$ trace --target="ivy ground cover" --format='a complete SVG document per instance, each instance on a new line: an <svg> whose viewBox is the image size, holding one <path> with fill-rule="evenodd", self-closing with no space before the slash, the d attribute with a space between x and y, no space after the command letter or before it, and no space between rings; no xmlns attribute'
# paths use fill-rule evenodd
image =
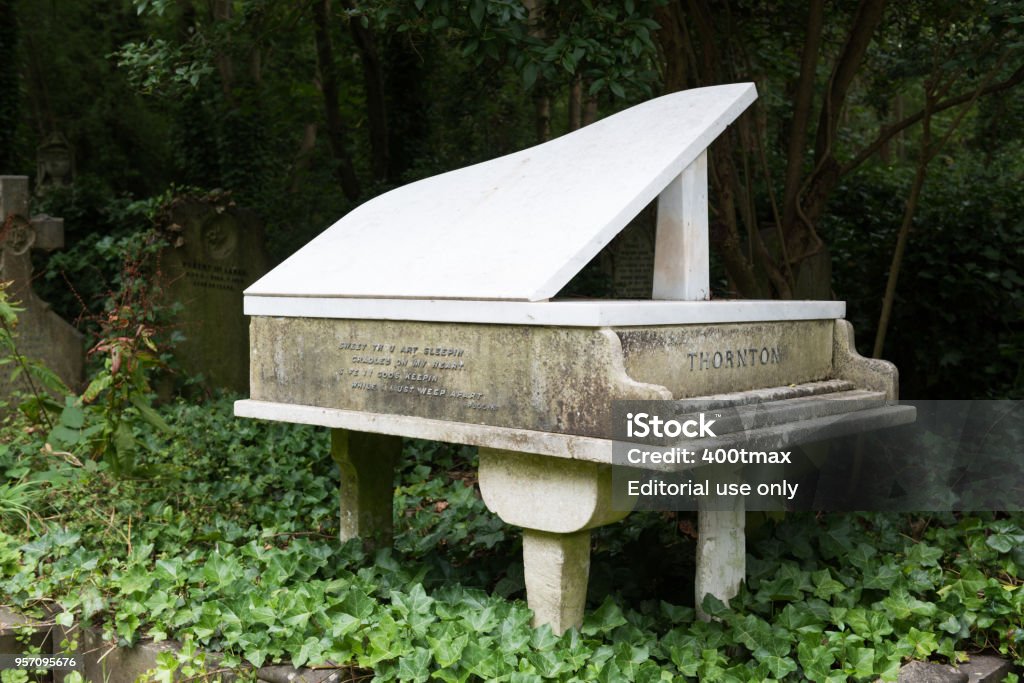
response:
<svg viewBox="0 0 1024 683"><path fill-rule="evenodd" d="M276 661L302 666L349 665L367 680L640 681L801 681L896 680L899 665L911 658L955 661L980 650L999 651L1022 663L1024 601L1019 575L1024 564L1024 519L1019 515L801 515L749 520L747 586L729 606L710 600L703 606L717 621L696 621L692 604L693 520L673 513L639 514L595 533L590 602L583 627L556 638L548 628L532 629L524 601L518 533L485 510L475 487L473 450L409 440L396 484L394 548L367 554L358 542L337 542L337 480L325 430L234 419L227 399L199 406L180 403L160 410L176 436L154 445L136 476L111 473L106 465L46 446L44 434L9 422L0 439L0 467L8 483L0 493L0 602L37 616L58 606L57 623L97 625L111 645L172 638L186 644L186 655L200 649L223 653L222 666L242 670ZM166 680L190 663L168 653L153 677Z"/></svg>

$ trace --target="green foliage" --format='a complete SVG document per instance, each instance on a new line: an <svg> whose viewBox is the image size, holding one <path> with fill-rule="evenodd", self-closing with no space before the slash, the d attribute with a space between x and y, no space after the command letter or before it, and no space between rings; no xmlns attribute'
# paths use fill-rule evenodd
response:
<svg viewBox="0 0 1024 683"><path fill-rule="evenodd" d="M137 262L154 257L161 245L152 239L153 218L158 208L181 189L173 186L161 194L141 200L115 196L99 177L85 176L78 179L71 187L53 189L34 205L35 210L65 218L66 247L45 257L36 254L35 266L41 273L34 283L35 292L66 320L75 322L90 339L99 334L99 321L124 286L128 286L132 271L125 268L126 262Z"/></svg>
<svg viewBox="0 0 1024 683"><path fill-rule="evenodd" d="M37 482L23 481L7 481L0 485L0 521L10 524L14 518L19 518L27 526L30 522L30 514L34 505L38 502L42 492Z"/></svg>
<svg viewBox="0 0 1024 683"><path fill-rule="evenodd" d="M982 159L941 160L931 174L913 227L897 294L897 302L883 357L894 361L901 370L901 395L911 398L1012 398L1024 395L1024 272L1019 256L1024 250L1024 207L1018 186L1018 162L1006 156L1000 163L984 163ZM835 287L839 297L849 300L849 314L863 343L873 337L888 263L874 257L894 245L904 187L910 180L895 168L877 167L851 180L840 189L835 214L828 227L833 246Z"/></svg>
<svg viewBox="0 0 1024 683"><path fill-rule="evenodd" d="M159 93L166 97L179 97L198 85L200 80L213 72L207 47L194 39L184 45L175 45L163 39L152 39L147 42L127 42L113 56L117 58L117 66L127 74L128 83L137 90L146 94Z"/></svg>
<svg viewBox="0 0 1024 683"><path fill-rule="evenodd" d="M54 402L54 397L69 394L69 390L58 376L44 364L21 354L18 349L17 338L18 313L24 310L8 299L8 290L12 282L0 282L0 368L9 373L6 384L14 389L13 394L18 401L18 408L41 422L47 422L47 411L60 407Z"/></svg>
<svg viewBox="0 0 1024 683"><path fill-rule="evenodd" d="M61 415L60 422L50 434L50 442L61 449L83 445L89 457L103 457L116 474L135 474L139 451L152 448L159 442L151 437L155 434L167 439L175 433L152 406L150 372L165 365L154 339L156 332L154 326L160 314L151 273L143 264L147 250L143 250L139 260L127 260L118 298L99 322L100 339L89 352L103 358L103 367L95 373L78 401L69 400ZM91 403L99 408L91 411L93 424L86 426L86 409ZM159 240L150 239L148 252L163 244Z"/></svg>

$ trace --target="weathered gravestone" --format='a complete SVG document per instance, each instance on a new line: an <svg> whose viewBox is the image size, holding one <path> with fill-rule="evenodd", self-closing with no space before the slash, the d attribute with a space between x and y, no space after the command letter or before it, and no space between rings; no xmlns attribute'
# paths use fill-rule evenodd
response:
<svg viewBox="0 0 1024 683"><path fill-rule="evenodd" d="M253 213L237 208L228 201L179 200L168 210L165 227L173 244L161 253L160 263L166 298L182 305L176 324L186 338L175 347L175 355L185 371L192 375L202 374L209 385L244 392L248 386L248 321L243 312L242 291L268 270L262 225Z"/></svg>
<svg viewBox="0 0 1024 683"><path fill-rule="evenodd" d="M51 188L59 188L69 186L73 180L75 167L73 149L65 137L58 132L53 132L44 143L37 148L37 162L36 193L41 195Z"/></svg>
<svg viewBox="0 0 1024 683"><path fill-rule="evenodd" d="M656 207L653 203L644 209L591 260L566 286L557 297L593 297L619 299L649 299L652 294L654 278L654 259L656 236Z"/></svg>
<svg viewBox="0 0 1024 683"><path fill-rule="evenodd" d="M618 497L613 478L618 468L613 401L698 399L717 410L769 403L756 429L737 428L725 438L819 436L837 425L836 415L851 416L843 430L912 421L913 409L889 404L897 392L894 366L857 356L842 301L709 301L707 146L757 97L752 83L683 91L644 103L540 146L399 188L358 207L247 290L246 310L251 316L251 398L235 403L236 415L332 427L333 455L342 468L342 536L386 536L390 530L392 469L402 435L480 446L479 484L484 503L505 522L522 528L525 583L535 621L561 632L582 622L589 568L590 530L626 517L636 499ZM557 293L653 200L657 211L649 284L640 300L557 300ZM700 500L695 596L698 607L707 593L726 601L737 594L745 572L743 496L706 497ZM692 464L642 465L644 470L687 472Z"/></svg>
<svg viewBox="0 0 1024 683"><path fill-rule="evenodd" d="M34 293L31 286L32 268L30 253L32 249L52 250L64 246L63 219L46 216L29 217L29 186L27 176L0 176L0 217L4 218L0 235L0 281L12 281L8 291L8 300L19 301L24 310L19 315L16 342L18 350L24 356L41 362L51 369L73 390L80 388L84 380L84 341L81 333L51 310L50 306ZM14 387L10 382L9 365L0 375L0 395L8 396Z"/></svg>

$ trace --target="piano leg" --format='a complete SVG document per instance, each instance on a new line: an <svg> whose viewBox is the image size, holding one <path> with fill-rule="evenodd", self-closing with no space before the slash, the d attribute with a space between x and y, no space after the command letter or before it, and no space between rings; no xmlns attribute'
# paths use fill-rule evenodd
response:
<svg viewBox="0 0 1024 683"><path fill-rule="evenodd" d="M701 608L704 597L709 594L725 602L736 596L745 577L745 504L742 496L698 499L698 533L696 563L695 600L698 616L706 621L711 619Z"/></svg>
<svg viewBox="0 0 1024 683"><path fill-rule="evenodd" d="M331 453L340 470L340 538L342 542L358 537L364 540L368 547L391 547L393 531L393 510L394 470L401 451L401 438L394 436L368 433L335 428L331 430Z"/></svg>
<svg viewBox="0 0 1024 683"><path fill-rule="evenodd" d="M481 447L479 483L484 503L506 523L523 528L524 569L528 604L534 612L534 626L549 624L556 635L582 624L589 575L590 529L618 521L628 515L629 510L613 504L611 466L585 461Z"/></svg>
<svg viewBox="0 0 1024 683"><path fill-rule="evenodd" d="M570 534L558 534L528 529L523 529L523 558L528 604L534 613L534 625L549 624L555 633L560 634L569 628L581 626L583 619L590 565L590 529Z"/></svg>

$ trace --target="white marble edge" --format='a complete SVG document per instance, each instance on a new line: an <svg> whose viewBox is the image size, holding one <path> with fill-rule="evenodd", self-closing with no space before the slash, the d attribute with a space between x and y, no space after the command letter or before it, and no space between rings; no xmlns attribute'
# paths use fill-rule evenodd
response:
<svg viewBox="0 0 1024 683"><path fill-rule="evenodd" d="M714 324L740 322L762 322L845 318L846 306L844 301L768 300L659 301L649 300L603 300L534 302L442 299L390 299L323 297L291 297L246 295L244 299L244 314L251 316L386 320L587 327L692 324Z"/></svg>
<svg viewBox="0 0 1024 683"><path fill-rule="evenodd" d="M337 428L479 446L601 463L612 463L613 441L603 439L522 429L441 420L401 415L365 412L254 400L242 399L234 403L234 416Z"/></svg>

